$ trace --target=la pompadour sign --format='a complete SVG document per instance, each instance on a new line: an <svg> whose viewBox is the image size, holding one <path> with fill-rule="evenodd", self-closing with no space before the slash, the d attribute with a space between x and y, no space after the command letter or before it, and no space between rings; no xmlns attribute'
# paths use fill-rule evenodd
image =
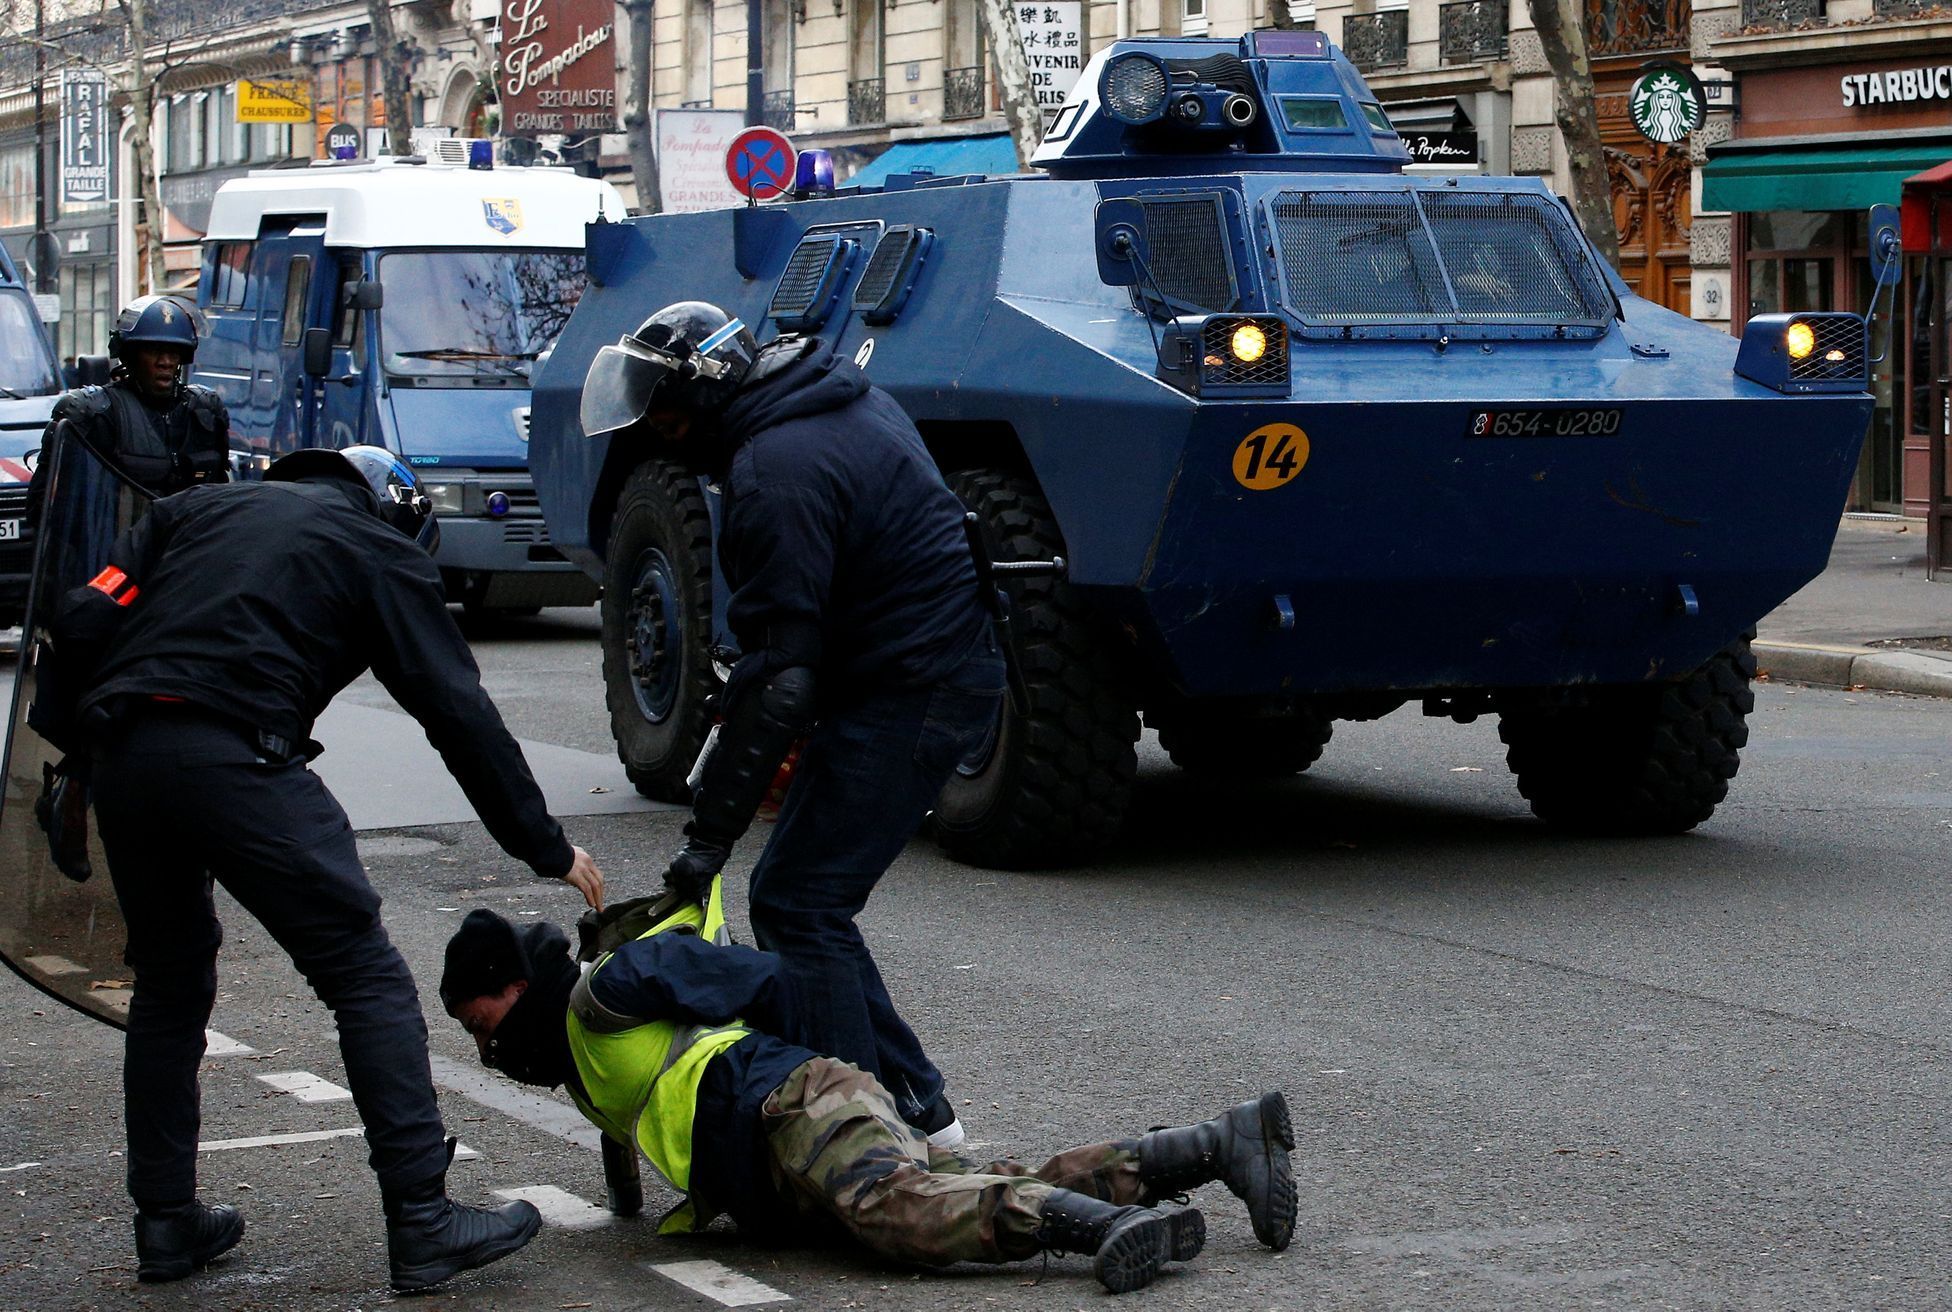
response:
<svg viewBox="0 0 1952 1312"><path fill-rule="evenodd" d="M508 0L502 11L500 75L504 133L523 136L615 132L618 128L614 41L614 5L612 0Z"/></svg>

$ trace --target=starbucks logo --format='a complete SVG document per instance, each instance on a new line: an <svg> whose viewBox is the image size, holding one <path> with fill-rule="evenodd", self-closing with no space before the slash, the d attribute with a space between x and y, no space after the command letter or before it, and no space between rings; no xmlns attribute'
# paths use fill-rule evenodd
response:
<svg viewBox="0 0 1952 1312"><path fill-rule="evenodd" d="M1629 111L1633 124L1642 135L1655 142L1672 145L1679 142L1700 126L1705 111L1703 90L1690 69L1674 64L1648 65L1629 93Z"/></svg>

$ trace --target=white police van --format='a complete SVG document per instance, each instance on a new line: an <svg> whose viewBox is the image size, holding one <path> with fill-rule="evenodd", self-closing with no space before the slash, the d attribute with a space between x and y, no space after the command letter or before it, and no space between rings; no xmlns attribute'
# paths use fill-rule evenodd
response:
<svg viewBox="0 0 1952 1312"><path fill-rule="evenodd" d="M551 547L526 464L531 373L569 318L585 286L584 227L589 222L625 218L625 205L612 185L558 168L487 167L487 144L447 139L436 156L323 161L254 171L221 186L213 201L197 295L208 325L192 377L221 393L230 413L233 447L249 447L259 465L296 447L377 444L401 454L415 467L442 520L440 563L450 598L478 611L519 611L592 602L596 587Z"/></svg>
<svg viewBox="0 0 1952 1312"><path fill-rule="evenodd" d="M31 543L24 523L30 477L30 456L38 450L62 381L52 345L19 272L5 248L0 245L0 631L19 624L25 602L31 562Z"/></svg>

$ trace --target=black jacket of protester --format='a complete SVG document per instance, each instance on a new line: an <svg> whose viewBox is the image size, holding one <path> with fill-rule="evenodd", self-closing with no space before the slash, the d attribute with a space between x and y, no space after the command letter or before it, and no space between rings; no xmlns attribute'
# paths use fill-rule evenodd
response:
<svg viewBox="0 0 1952 1312"><path fill-rule="evenodd" d="M871 690L926 686L954 670L969 654L989 623L980 603L962 522L963 507L945 484L915 427L891 396L871 386L862 370L817 338L770 348L792 354L784 360L761 358L759 378L739 393L718 424L730 450L723 486L720 562L731 591L726 619L743 655L733 681L796 665L818 670L823 709Z"/></svg>
<svg viewBox="0 0 1952 1312"><path fill-rule="evenodd" d="M499 845L546 877L561 877L572 865L573 853L480 679L471 651L446 607L437 567L422 549L379 519L371 492L347 483L283 482L202 487L160 500L110 551L111 574L65 598L60 624L79 649L96 649L77 708L81 724L108 722L142 699L179 699L252 728L302 744L334 695L368 668L421 726Z"/></svg>

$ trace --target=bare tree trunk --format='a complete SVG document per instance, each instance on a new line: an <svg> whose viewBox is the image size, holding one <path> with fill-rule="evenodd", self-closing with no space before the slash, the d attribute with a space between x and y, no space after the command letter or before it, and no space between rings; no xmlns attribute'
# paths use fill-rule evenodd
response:
<svg viewBox="0 0 1952 1312"><path fill-rule="evenodd" d="M411 154L411 127L407 59L411 48L410 43L398 41L391 13L391 0L367 0L367 12L372 29L381 73L383 101L391 153L396 157Z"/></svg>
<svg viewBox="0 0 1952 1312"><path fill-rule="evenodd" d="M1268 26L1278 29L1293 29L1295 24L1288 0L1268 0L1267 7Z"/></svg>
<svg viewBox="0 0 1952 1312"><path fill-rule="evenodd" d="M996 67L1005 116L1009 126L1020 169L1027 168L1031 157L1041 140L1043 131L1042 113L1037 105L1021 35L1016 23L1011 0L982 0L981 13Z"/></svg>
<svg viewBox="0 0 1952 1312"><path fill-rule="evenodd" d="M653 0L622 0L628 20L629 48L626 89L626 108L623 122L635 186L638 210L643 213L657 213L661 208L659 171L654 148L654 115L652 111L651 74L653 35Z"/></svg>
<svg viewBox="0 0 1952 1312"><path fill-rule="evenodd" d="M142 212L138 231L142 236L147 292L160 292L165 285L164 242L165 217L161 202L152 133L155 86L151 77L148 60L149 0L116 0L129 26L129 60L131 119L134 155Z"/></svg>
<svg viewBox="0 0 1952 1312"><path fill-rule="evenodd" d="M1611 188L1597 122L1593 81L1586 43L1583 6L1579 0L1528 0L1529 8L1556 84L1556 121L1567 147L1573 208L1587 236L1606 260L1617 269L1620 259Z"/></svg>

